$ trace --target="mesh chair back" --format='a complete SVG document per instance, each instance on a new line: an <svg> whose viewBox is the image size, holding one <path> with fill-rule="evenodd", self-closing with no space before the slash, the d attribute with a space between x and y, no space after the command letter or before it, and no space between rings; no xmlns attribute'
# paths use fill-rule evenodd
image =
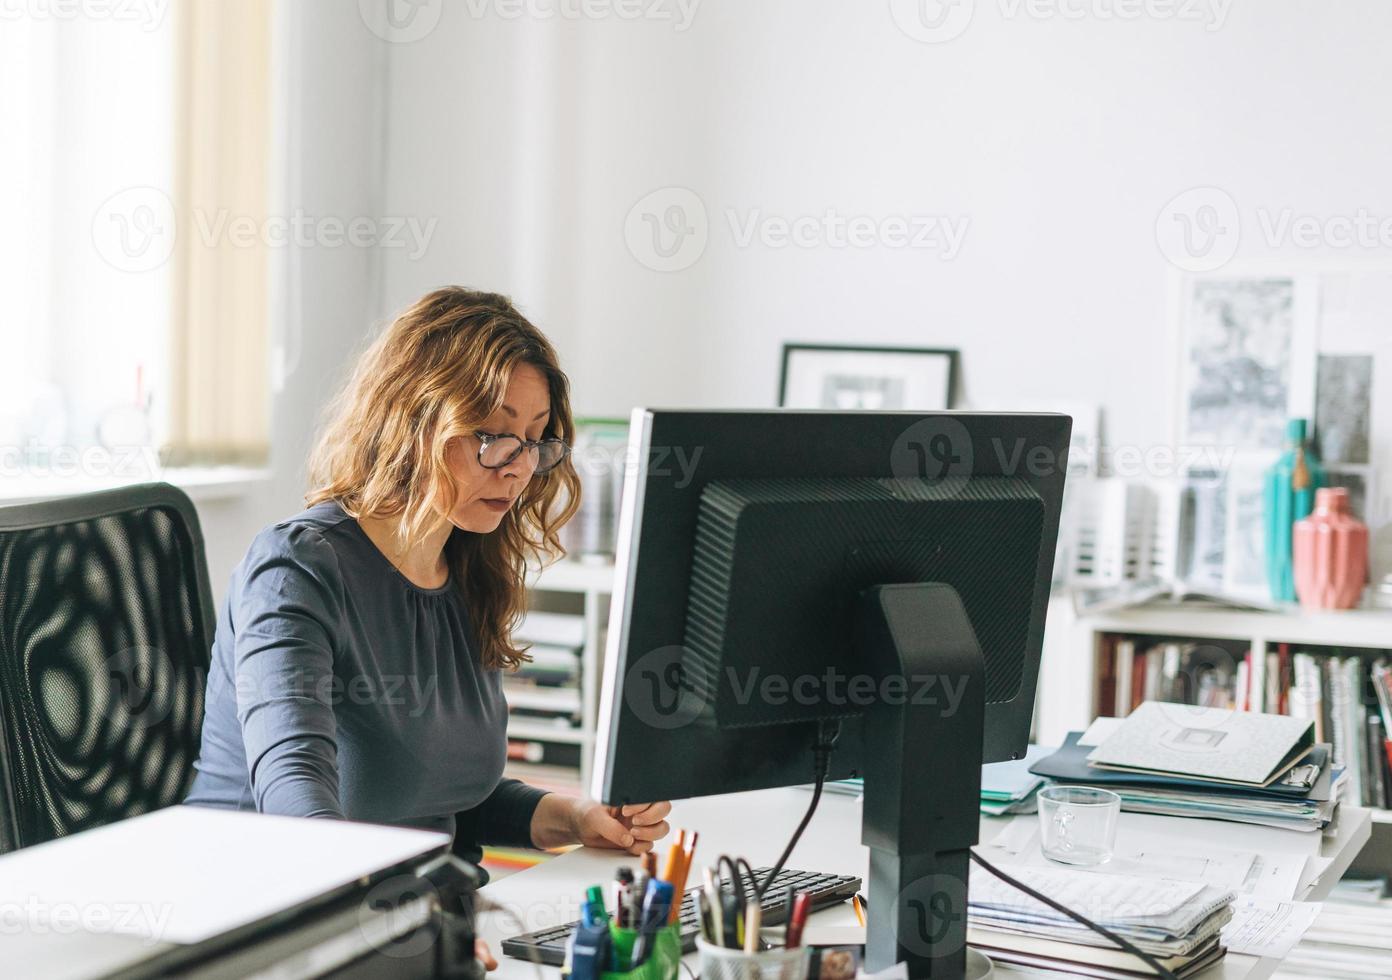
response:
<svg viewBox="0 0 1392 980"><path fill-rule="evenodd" d="M188 789L199 747L205 680L214 625L202 535L195 511L186 495L168 484L149 484L54 501L0 508L0 852L16 849L180 802Z"/></svg>

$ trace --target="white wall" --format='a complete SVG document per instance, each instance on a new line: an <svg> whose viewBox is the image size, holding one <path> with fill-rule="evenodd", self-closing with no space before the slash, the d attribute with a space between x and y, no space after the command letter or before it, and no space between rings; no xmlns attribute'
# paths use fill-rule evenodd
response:
<svg viewBox="0 0 1392 980"><path fill-rule="evenodd" d="M561 345L583 413L624 415L632 405L773 405L781 343L789 338L960 347L967 405L1015 408L1036 399L1073 398L1103 405L1107 443L1147 447L1169 440L1171 412L1166 302L1168 266L1156 243L1156 220L1170 198L1190 187L1216 185L1238 202L1243 234L1237 262L1271 259L1281 266L1392 260L1392 247L1365 250L1268 244L1259 233L1258 211L1392 217L1392 120L1385 57L1392 7L1374 0L1353 3L1065 0L1061 15L1052 0L976 0L970 27L951 41L921 44L899 29L894 18L915 4L818 0L703 0L686 32L667 21L556 17L553 0L445 3L437 26L421 40L389 46L386 212L439 218L436 236L423 258L384 250L384 303L391 309L443 282L510 290ZM921 248L739 247L728 217L822 215L829 207L841 216L944 215L969 222L955 259ZM637 261L624 242L625 215L644 194L673 185L699 194L711 222L705 255L682 272L656 272ZM1173 14L1128 21L1117 14L1140 7ZM1379 350L1392 360L1391 329Z"/></svg>
<svg viewBox="0 0 1392 980"><path fill-rule="evenodd" d="M966 404L984 408L1066 398L1102 404L1108 444L1148 446L1167 440L1171 415L1166 308L1168 267L1155 242L1156 217L1174 195L1192 186L1219 186L1239 204L1244 234L1237 261L1269 259L1281 266L1392 260L1392 249L1270 247L1259 233L1257 211L1392 217L1392 130L1383 43L1392 28L1392 8L1373 0L1335 6L1286 0L1165 6L1184 15L1123 20L1113 0L1065 1L1086 17L1030 16L1051 1L976 0L969 28L945 43L918 43L893 18L914 4L820 0L698 0L687 31L668 20L511 15L560 10L554 0L444 0L421 7L433 29L408 43L389 43L367 28L355 4L315 0L291 5L290 77L303 117L289 120L295 169L285 205L349 218L361 214L436 222L426 248L303 248L286 257L292 286L274 312L299 328L300 352L276 402L273 485L240 504L206 508L215 592L260 525L298 509L303 462L317 413L371 325L435 285L459 283L508 291L559 344L583 414L625 415L632 405L773 405L781 342L793 339L960 347ZM968 222L960 254L949 260L932 249L739 246L730 218L819 216L830 209L844 216L943 215ZM625 215L648 192L677 185L697 193L711 222L705 254L682 272L653 272L625 245ZM644 0L638 11L679 12L674 1Z"/></svg>

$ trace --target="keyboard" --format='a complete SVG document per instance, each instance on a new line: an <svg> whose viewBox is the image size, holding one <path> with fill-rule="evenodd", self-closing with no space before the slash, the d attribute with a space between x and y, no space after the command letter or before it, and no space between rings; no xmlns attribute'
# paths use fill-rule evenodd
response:
<svg viewBox="0 0 1392 980"><path fill-rule="evenodd" d="M860 889L862 882L859 877L783 869L774 880L761 903L763 924L768 927L786 922L788 911L785 899L788 887L811 894L812 911L849 900ZM509 957L555 966L563 966L568 940L578 922L541 930L505 940L502 944L502 952ZM685 892L680 915L682 943L684 952L694 952L699 929L696 895L700 890L700 885ZM754 870L755 878L761 883L770 869L762 868ZM744 888L748 900L753 901L753 888L745 881Z"/></svg>

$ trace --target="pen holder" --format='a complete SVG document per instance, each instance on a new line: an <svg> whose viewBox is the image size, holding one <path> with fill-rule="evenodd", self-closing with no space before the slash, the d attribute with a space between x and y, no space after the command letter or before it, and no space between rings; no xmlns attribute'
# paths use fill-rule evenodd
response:
<svg viewBox="0 0 1392 980"><path fill-rule="evenodd" d="M674 923L659 930L655 937L651 953L642 965L631 969L618 971L602 971L601 980L677 980L680 970L683 953L680 926ZM638 935L637 930L610 925L610 934L618 961L625 964L629 961Z"/></svg>
<svg viewBox="0 0 1392 980"><path fill-rule="evenodd" d="M699 973L701 980L806 980L809 972L809 950L805 947L790 949L775 949L752 954L709 944L698 937Z"/></svg>

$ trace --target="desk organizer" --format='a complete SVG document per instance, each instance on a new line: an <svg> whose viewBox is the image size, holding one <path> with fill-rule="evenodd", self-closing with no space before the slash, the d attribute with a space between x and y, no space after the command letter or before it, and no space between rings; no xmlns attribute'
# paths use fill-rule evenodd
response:
<svg viewBox="0 0 1392 980"><path fill-rule="evenodd" d="M620 971L604 971L601 975L602 980L677 980L681 968L682 954L682 941L679 925L674 924L665 927L656 934L652 952L644 963L637 968ZM635 929L622 928L611 924L610 933L619 963L628 963L638 934Z"/></svg>
<svg viewBox="0 0 1392 980"><path fill-rule="evenodd" d="M809 972L809 950L805 946L790 950L780 948L752 954L709 944L698 938L699 974L701 980L806 980Z"/></svg>

